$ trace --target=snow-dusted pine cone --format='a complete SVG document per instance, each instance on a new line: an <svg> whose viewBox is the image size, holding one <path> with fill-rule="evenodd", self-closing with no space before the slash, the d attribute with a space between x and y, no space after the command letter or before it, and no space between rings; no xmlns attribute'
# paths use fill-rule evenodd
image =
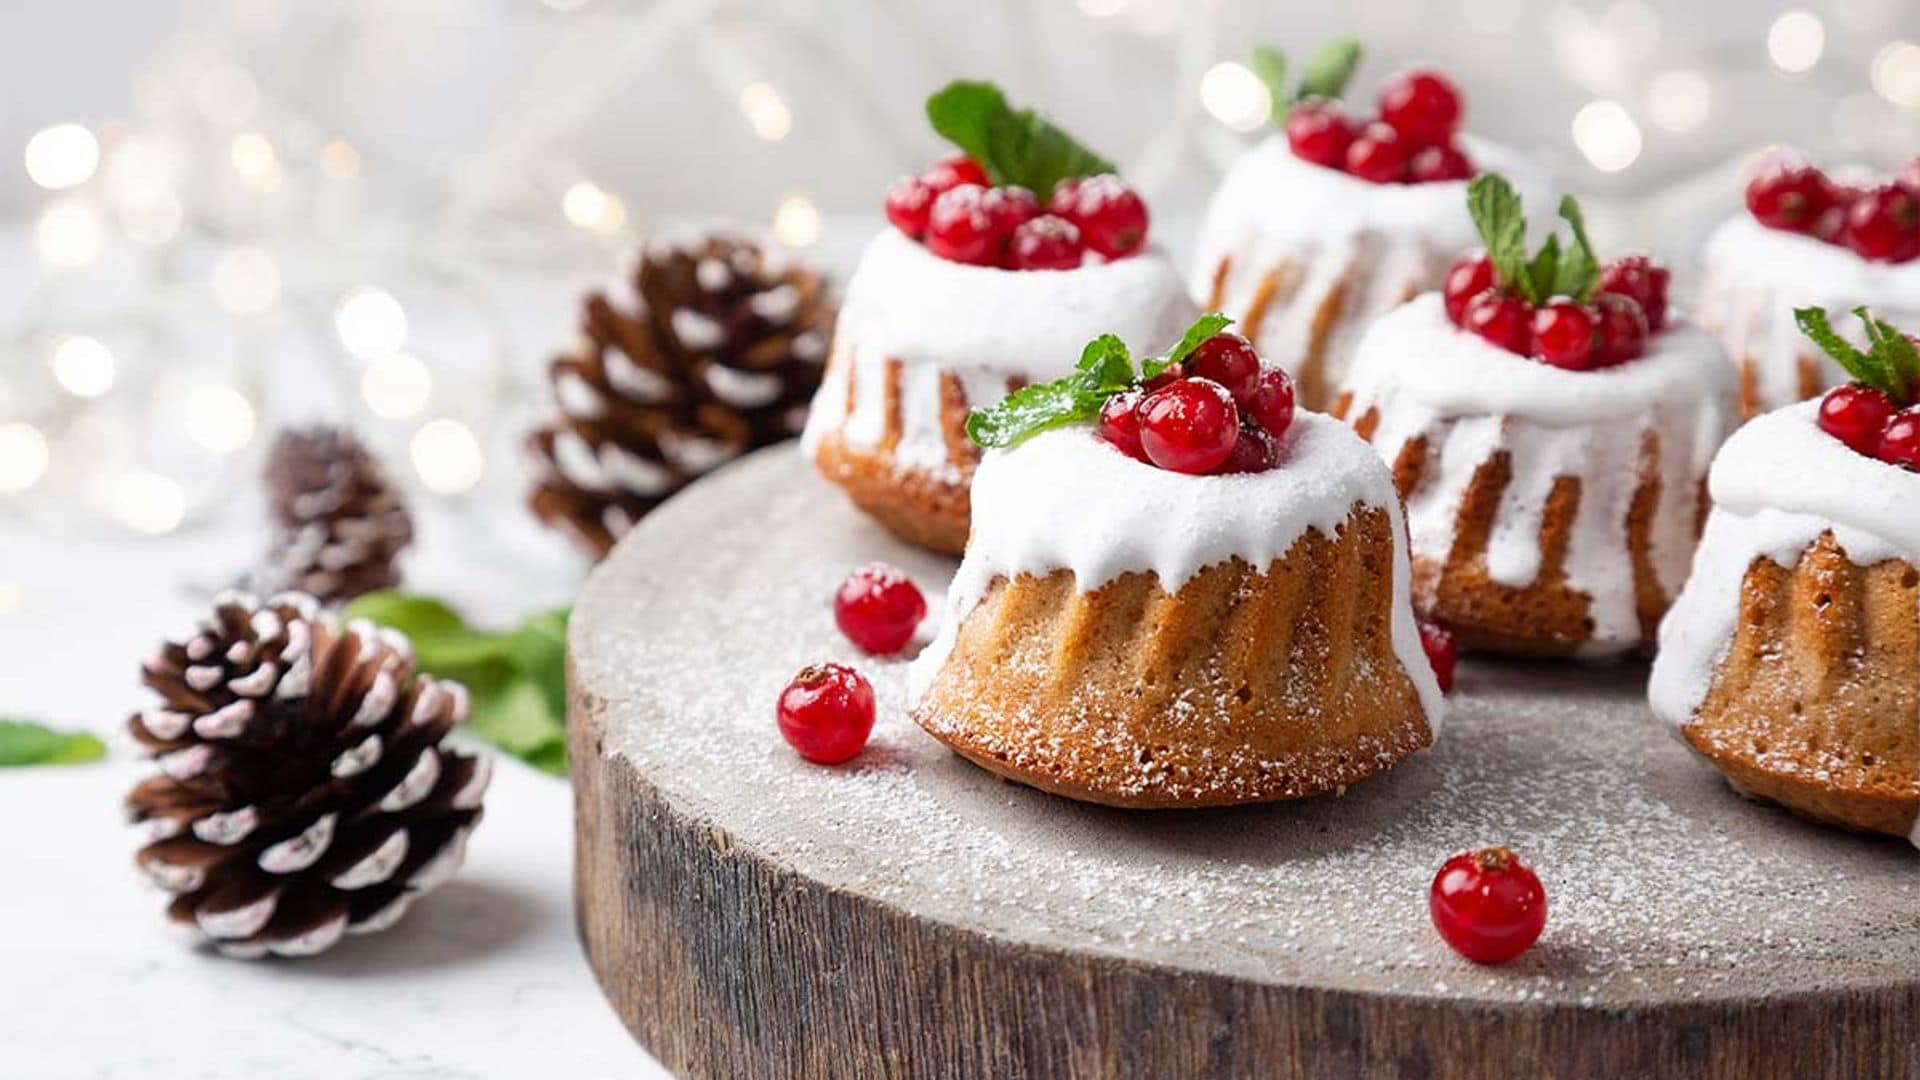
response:
<svg viewBox="0 0 1920 1080"><path fill-rule="evenodd" d="M491 761L443 746L443 738L466 717L468 694L460 684L413 676L415 663L405 637L360 621L343 627L310 596L285 592L266 601L233 592L221 596L195 636L166 646L143 666L143 680L162 700L129 720L130 733L156 761L159 771L129 793L129 810L151 833L136 860L152 879L175 895L168 914L194 927L223 952L244 956L312 954L327 949L345 933L373 932L393 924L414 900L447 879L461 863L468 835L479 819Z"/></svg>
<svg viewBox="0 0 1920 1080"><path fill-rule="evenodd" d="M288 590L308 593L327 603L343 602L365 593L398 585L397 555L412 541L412 522L398 492L388 482L374 457L352 433L332 426L282 431L270 453L264 473L275 535L266 563L250 583L261 592Z"/></svg>
<svg viewBox="0 0 1920 1080"><path fill-rule="evenodd" d="M633 295L615 298L596 291L584 302L582 343L551 363L550 378L559 413L529 438L540 475L530 501L536 514L598 557L643 515L697 477L746 451L797 436L820 376L835 316L821 276L742 236L713 234L683 242L655 241L642 252L633 279Z"/></svg>

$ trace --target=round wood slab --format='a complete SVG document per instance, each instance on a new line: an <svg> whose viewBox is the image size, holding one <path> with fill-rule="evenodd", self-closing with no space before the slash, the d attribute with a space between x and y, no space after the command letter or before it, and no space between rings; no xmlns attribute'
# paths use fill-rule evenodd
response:
<svg viewBox="0 0 1920 1080"><path fill-rule="evenodd" d="M1910 846L1826 830L1740 798L1653 719L1643 704L1644 671L1465 664L1438 746L1338 797L1226 811L1128 812L1077 804L1000 781L948 752L904 717L904 663L857 657L832 626L830 595L849 569L874 558L898 563L935 594L954 564L903 548L853 511L788 448L765 452L725 470L653 514L592 576L571 623L571 730L577 809L579 921L591 963L616 1009L647 1048L677 1073L702 1077L1415 1076L1419 1077L1909 1075L1920 1056L1920 863ZM1537 868L1551 897L1547 931L1533 951L1505 968L1475 968L1448 951L1428 922L1425 887L1448 853L1492 841L1511 842ZM870 748L848 767L809 766L783 745L772 722L775 697L796 669L819 658L854 662L874 681L882 711Z"/></svg>

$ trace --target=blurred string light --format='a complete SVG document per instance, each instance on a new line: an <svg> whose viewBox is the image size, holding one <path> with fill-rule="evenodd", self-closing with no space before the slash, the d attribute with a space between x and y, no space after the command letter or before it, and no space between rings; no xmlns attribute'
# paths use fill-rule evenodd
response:
<svg viewBox="0 0 1920 1080"><path fill-rule="evenodd" d="M1649 84L1647 108L1649 117L1656 126L1673 133L1688 133L1701 127L1710 116L1712 101L1711 84L1704 74L1694 70L1678 69L1660 73Z"/></svg>
<svg viewBox="0 0 1920 1080"><path fill-rule="evenodd" d="M63 200L52 203L43 210L35 225L35 245L41 256L50 265L63 268L77 268L87 266L98 256L104 241L103 224L97 211L85 203L74 200Z"/></svg>
<svg viewBox="0 0 1920 1080"><path fill-rule="evenodd" d="M1817 64L1825 48L1825 27L1817 15L1803 9L1793 9L1782 14L1773 21L1767 34L1767 49L1770 60L1782 72L1793 74L1806 72Z"/></svg>
<svg viewBox="0 0 1920 1080"><path fill-rule="evenodd" d="M272 143L263 134L250 131L237 134L230 143L229 159L236 174L244 185L255 192L269 193L278 187L284 175L284 171Z"/></svg>
<svg viewBox="0 0 1920 1080"><path fill-rule="evenodd" d="M266 311L277 302L280 292L280 279L276 264L265 252L255 247L243 246L227 249L215 259L211 273L211 286L214 298L222 308L235 315L255 315Z"/></svg>
<svg viewBox="0 0 1920 1080"><path fill-rule="evenodd" d="M1630 167L1638 158L1642 148L1642 134L1629 112L1617 102L1604 99L1588 103L1578 111L1572 121L1571 134L1576 147L1594 168L1604 172L1618 172Z"/></svg>
<svg viewBox="0 0 1920 1080"><path fill-rule="evenodd" d="M44 436L34 427L22 421L0 422L0 494L18 494L32 487L45 473L49 460L49 446Z"/></svg>
<svg viewBox="0 0 1920 1080"><path fill-rule="evenodd" d="M195 106L203 118L217 125L236 127L251 120L259 105L259 90L253 76L243 68L232 64L220 64L206 69L195 82L193 93Z"/></svg>
<svg viewBox="0 0 1920 1080"><path fill-rule="evenodd" d="M776 208L772 223L773 232L779 242L790 247L804 247L815 243L821 235L822 221L820 212L811 201L803 195L795 194L783 198Z"/></svg>
<svg viewBox="0 0 1920 1080"><path fill-rule="evenodd" d="M74 335L60 339L49 354L48 363L56 381L68 392L82 398L96 398L108 392L116 380L116 363L113 354L104 343L90 336Z"/></svg>
<svg viewBox="0 0 1920 1080"><path fill-rule="evenodd" d="M1234 130L1244 132L1254 131L1266 123L1272 112L1271 95L1265 84L1247 67L1235 61L1224 61L1209 68L1201 79L1199 90L1202 105L1213 117Z"/></svg>
<svg viewBox="0 0 1920 1080"><path fill-rule="evenodd" d="M24 588L20 582L10 579L0 579L0 615L10 615L17 614L23 610L25 597Z"/></svg>
<svg viewBox="0 0 1920 1080"><path fill-rule="evenodd" d="M765 141L774 142L782 140L791 132L793 120L791 110L776 88L764 81L755 80L743 86L739 95L739 108L756 135Z"/></svg>
<svg viewBox="0 0 1920 1080"><path fill-rule="evenodd" d="M440 495L457 495L468 491L477 485L484 474L485 460L478 440L471 429L459 421L447 418L437 418L422 425L409 440L409 456L417 474L429 490Z"/></svg>
<svg viewBox="0 0 1920 1080"><path fill-rule="evenodd" d="M432 382L430 371L422 361L408 353L394 352L372 359L362 372L361 391L368 408L376 415L386 419L404 419L418 414L424 410L431 396Z"/></svg>
<svg viewBox="0 0 1920 1080"><path fill-rule="evenodd" d="M362 168L362 159L358 150L350 143L341 139L332 139L324 144L320 153L320 163L323 174L331 180L350 180L358 177Z"/></svg>
<svg viewBox="0 0 1920 1080"><path fill-rule="evenodd" d="M231 386L220 384L207 384L192 388L185 397L183 413L183 426L189 438L202 447L216 453L232 453L241 450L252 441L257 423L254 409L245 396Z"/></svg>
<svg viewBox="0 0 1920 1080"><path fill-rule="evenodd" d="M337 304L334 315L334 330L342 345L350 354L365 359L376 358L396 352L404 345L408 330L406 314L400 303L391 293L377 287L359 287L348 292Z"/></svg>
<svg viewBox="0 0 1920 1080"><path fill-rule="evenodd" d="M179 483L163 475L141 468L128 468L99 478L92 490L93 502L102 515L134 531L154 535L170 533L180 525L185 516L186 498L184 490Z"/></svg>
<svg viewBox="0 0 1920 1080"><path fill-rule="evenodd" d="M34 134L25 146L24 163L30 179L40 187L51 190L61 190L77 186L92 178L99 164L100 148L97 139L86 127L76 123L62 123L44 129Z"/></svg>
<svg viewBox="0 0 1920 1080"><path fill-rule="evenodd" d="M590 181L582 180L568 186L562 197L562 212L568 222L580 228L602 235L611 235L618 232L626 221L626 208L623 200Z"/></svg>
<svg viewBox="0 0 1920 1080"><path fill-rule="evenodd" d="M1905 108L1920 108L1920 44L1903 40L1887 44L1874 57L1870 71L1872 86L1879 95L1895 105Z"/></svg>
<svg viewBox="0 0 1920 1080"><path fill-rule="evenodd" d="M165 243L178 235L185 218L185 208L177 197L164 189L150 192L131 194L121 199L117 208L120 225L128 238L136 243L152 246Z"/></svg>

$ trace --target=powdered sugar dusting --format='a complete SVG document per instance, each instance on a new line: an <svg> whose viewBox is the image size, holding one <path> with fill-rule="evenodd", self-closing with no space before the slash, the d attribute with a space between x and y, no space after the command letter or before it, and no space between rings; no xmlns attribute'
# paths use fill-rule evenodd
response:
<svg viewBox="0 0 1920 1080"><path fill-rule="evenodd" d="M1800 990L1906 982L1920 957L1920 880L1903 845L1829 831L1732 796L1714 771L1648 721L1637 668L1603 671L1463 665L1446 735L1435 748L1340 796L1224 811L1126 812L1077 804L999 781L948 752L905 717L905 663L861 657L832 627L831 594L847 571L876 558L902 566L932 595L955 564L906 549L842 503L786 448L737 463L656 513L596 572L571 624L575 708L681 812L724 831L730 843L821 882L1016 943L1042 944L1265 981L1465 999L1611 1007L1745 995L1756 985ZM1507 968L1475 968L1448 951L1428 924L1424 893L1430 876L1452 851L1492 840L1510 842L1539 870L1551 898L1548 931L1534 950ZM771 713L780 686L807 661L851 662L873 681L882 706L872 745L847 768L807 766L777 738Z"/></svg>

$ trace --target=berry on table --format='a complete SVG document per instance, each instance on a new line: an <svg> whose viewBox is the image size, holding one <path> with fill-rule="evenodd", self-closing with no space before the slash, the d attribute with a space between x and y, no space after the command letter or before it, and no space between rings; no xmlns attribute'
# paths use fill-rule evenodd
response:
<svg viewBox="0 0 1920 1080"><path fill-rule="evenodd" d="M1277 466L1279 462L1279 449L1277 441L1262 427L1243 425L1239 430L1233 449L1224 463L1214 471L1218 474L1247 474L1265 472Z"/></svg>
<svg viewBox="0 0 1920 1080"><path fill-rule="evenodd" d="M1621 364L1643 354L1650 334L1649 320L1640 303L1626 295L1615 292L1602 292L1595 295L1591 306L1597 321L1595 352L1596 366L1603 367Z"/></svg>
<svg viewBox="0 0 1920 1080"><path fill-rule="evenodd" d="M983 168L967 155L956 155L936 163L921 174L920 178L937 196L964 183L986 187L990 182Z"/></svg>
<svg viewBox="0 0 1920 1080"><path fill-rule="evenodd" d="M920 590L902 571L885 563L873 563L856 570L841 583L836 592L834 604L835 621L841 631L854 645L870 655L893 655L907 646L927 612L927 604Z"/></svg>
<svg viewBox="0 0 1920 1080"><path fill-rule="evenodd" d="M1085 256L1085 248L1079 229L1066 219L1050 214L1044 214L1021 223L1013 231L1007 247L1006 264L1010 270L1064 270L1081 267Z"/></svg>
<svg viewBox="0 0 1920 1080"><path fill-rule="evenodd" d="M864 748L875 722L875 697L870 683L853 668L833 663L821 663L803 668L781 692L777 706L777 723L782 736L804 759L819 764L836 765L854 758Z"/></svg>
<svg viewBox="0 0 1920 1080"><path fill-rule="evenodd" d="M1252 343L1238 333L1222 332L1204 340L1189 353L1184 362L1187 371L1193 375L1209 379L1225 387L1238 404L1244 405L1252 391L1261 372L1261 363Z"/></svg>
<svg viewBox="0 0 1920 1080"><path fill-rule="evenodd" d="M1501 964L1521 955L1535 942L1546 925L1547 899L1538 877L1508 847L1496 846L1458 854L1447 860L1433 879L1429 892L1429 911L1435 927L1450 947L1469 960L1481 964Z"/></svg>
<svg viewBox="0 0 1920 1080"><path fill-rule="evenodd" d="M1067 179L1056 186L1049 203L1050 212L1066 218L1079 228L1086 247L1111 260L1132 254L1144 245L1149 225L1148 212L1144 202L1134 190L1118 177L1110 173L1088 177Z"/></svg>
<svg viewBox="0 0 1920 1080"><path fill-rule="evenodd" d="M1745 195L1747 208L1760 223L1771 228L1795 231L1809 230L1816 219L1832 200L1831 183L1818 169L1792 161L1776 161L1765 168L1749 182Z"/></svg>
<svg viewBox="0 0 1920 1080"><path fill-rule="evenodd" d="M1144 393L1138 389L1124 391L1110 397L1104 402L1100 411L1097 430L1100 437L1133 459L1144 462L1150 461L1142 445L1138 408Z"/></svg>
<svg viewBox="0 0 1920 1080"><path fill-rule="evenodd" d="M1239 413L1232 397L1225 388L1207 378L1187 377L1150 393L1138 407L1141 442L1150 462L1164 469L1189 474L1206 474L1220 467L1232 453L1239 431Z"/></svg>
<svg viewBox="0 0 1920 1080"><path fill-rule="evenodd" d="M1479 336L1498 347L1523 355L1529 353L1532 342L1532 310L1524 299L1491 288L1481 292L1469 300L1463 313L1462 328Z"/></svg>
<svg viewBox="0 0 1920 1080"><path fill-rule="evenodd" d="M1851 383L1831 389L1822 398L1818 414L1818 424L1821 429L1857 452L1869 456L1876 456L1883 431L1896 411L1895 403L1882 392L1858 383Z"/></svg>
<svg viewBox="0 0 1920 1080"><path fill-rule="evenodd" d="M1467 155L1451 143L1424 147L1413 155L1409 164L1409 177L1412 183L1423 183L1468 180L1474 175L1474 168Z"/></svg>
<svg viewBox="0 0 1920 1080"><path fill-rule="evenodd" d="M1348 148L1345 161L1346 171L1363 180L1381 184L1402 182L1406 178L1410 148L1408 143L1392 126L1375 121L1367 125Z"/></svg>
<svg viewBox="0 0 1920 1080"><path fill-rule="evenodd" d="M1454 683L1454 677L1459 655L1457 643L1448 631L1436 624L1422 620L1417 624L1422 647L1442 693L1450 693Z"/></svg>
<svg viewBox="0 0 1920 1080"><path fill-rule="evenodd" d="M1263 366L1255 380L1253 388L1242 405L1244 412L1258 425L1277 440L1285 435L1294 419L1296 408L1296 393L1293 381L1285 370L1277 366Z"/></svg>
<svg viewBox="0 0 1920 1080"><path fill-rule="evenodd" d="M1920 407L1907 409L1895 414L1885 425L1880 433L1875 455L1881 461L1912 471L1920 471Z"/></svg>
<svg viewBox="0 0 1920 1080"><path fill-rule="evenodd" d="M1313 99L1297 105L1289 115L1285 128L1290 149L1295 156L1308 162L1335 169L1344 169L1347 151L1356 134L1354 126L1336 102L1324 99Z"/></svg>
<svg viewBox="0 0 1920 1080"><path fill-rule="evenodd" d="M1381 119L1406 139L1419 146L1439 145L1448 141L1459 125L1462 111L1461 97L1457 88L1445 77L1429 69L1413 69L1394 76L1383 83L1378 94L1378 106Z"/></svg>
<svg viewBox="0 0 1920 1080"><path fill-rule="evenodd" d="M1483 251L1475 251L1462 256L1449 267L1443 282L1442 294L1448 316L1455 325L1462 325L1467 304L1478 294L1495 285L1495 271L1491 260Z"/></svg>
<svg viewBox="0 0 1920 1080"><path fill-rule="evenodd" d="M944 192L935 199L930 212L925 238L927 249L937 256L951 261L975 265L990 265L997 262L999 239L984 205L985 188L974 184L962 184Z"/></svg>
<svg viewBox="0 0 1920 1080"><path fill-rule="evenodd" d="M1841 235L1847 246L1864 259L1881 262L1906 262L1920 255L1920 198L1900 184L1888 184L1861 193L1848 205Z"/></svg>
<svg viewBox="0 0 1920 1080"><path fill-rule="evenodd" d="M1586 370L1594 366L1595 317L1586 308L1575 301L1559 298L1547 302L1534 313L1532 323L1533 347L1539 358L1549 365L1568 370Z"/></svg>
<svg viewBox="0 0 1920 1080"><path fill-rule="evenodd" d="M918 177L903 176L888 187L885 196L885 212L889 222L907 236L917 240L924 235L935 193L931 187Z"/></svg>

